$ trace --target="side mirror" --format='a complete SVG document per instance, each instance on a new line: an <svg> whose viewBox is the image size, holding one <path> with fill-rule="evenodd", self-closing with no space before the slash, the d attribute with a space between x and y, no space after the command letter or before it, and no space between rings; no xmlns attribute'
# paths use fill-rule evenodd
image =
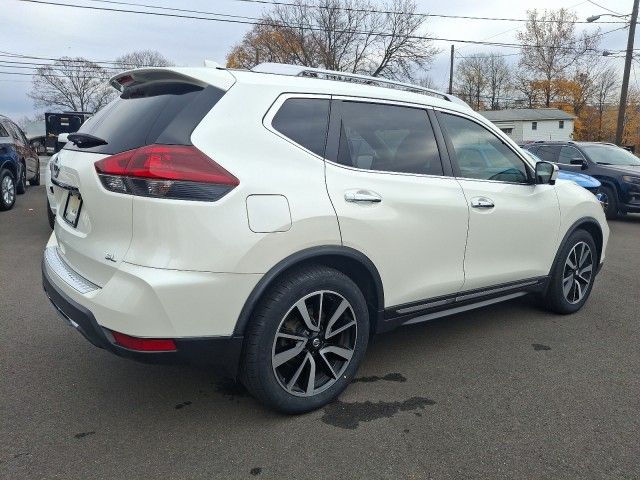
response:
<svg viewBox="0 0 640 480"><path fill-rule="evenodd" d="M552 163L544 161L539 161L535 166L535 184L547 184L554 185L558 176L559 171L558 166Z"/></svg>
<svg viewBox="0 0 640 480"><path fill-rule="evenodd" d="M67 143L68 141L68 133L62 133L58 135L57 141L60 143Z"/></svg>
<svg viewBox="0 0 640 480"><path fill-rule="evenodd" d="M588 168L588 164L585 159L579 158L573 158L570 160L570 164L573 165L580 165L582 170L586 170Z"/></svg>

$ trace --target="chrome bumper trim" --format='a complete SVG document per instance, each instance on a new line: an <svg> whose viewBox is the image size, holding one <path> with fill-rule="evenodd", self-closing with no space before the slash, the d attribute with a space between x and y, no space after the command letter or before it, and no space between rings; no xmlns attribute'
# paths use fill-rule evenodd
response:
<svg viewBox="0 0 640 480"><path fill-rule="evenodd" d="M58 276L67 284L83 295L99 289L100 287L91 282L73 270L62 258L56 246L46 247L44 252L45 264L47 268Z"/></svg>

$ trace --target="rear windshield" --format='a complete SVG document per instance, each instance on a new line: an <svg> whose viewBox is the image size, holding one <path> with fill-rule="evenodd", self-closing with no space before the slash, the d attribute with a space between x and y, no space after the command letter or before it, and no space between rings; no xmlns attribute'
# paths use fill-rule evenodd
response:
<svg viewBox="0 0 640 480"><path fill-rule="evenodd" d="M78 150L106 154L114 154L156 143L189 145L191 133L206 114L223 95L224 91L211 86L205 87L184 83L171 82L171 83L155 83L150 85L126 89L121 95L85 122L78 132L92 135L105 140L108 144L81 149L70 143L66 144L65 149Z"/></svg>

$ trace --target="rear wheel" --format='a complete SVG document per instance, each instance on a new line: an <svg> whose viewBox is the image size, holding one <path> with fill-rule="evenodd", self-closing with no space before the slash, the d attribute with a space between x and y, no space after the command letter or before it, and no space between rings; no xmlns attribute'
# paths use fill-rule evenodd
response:
<svg viewBox="0 0 640 480"><path fill-rule="evenodd" d="M14 175L7 169L2 169L0 172L0 210L8 210L14 207L16 195L16 185Z"/></svg>
<svg viewBox="0 0 640 480"><path fill-rule="evenodd" d="M590 234L583 230L578 230L571 235L560 253L559 260L554 268L544 299L545 306L551 310L563 314L574 313L580 309L588 299L592 289L597 267L597 252L594 240Z"/></svg>
<svg viewBox="0 0 640 480"><path fill-rule="evenodd" d="M26 191L27 180L26 179L26 168L24 164L21 165L21 170L19 174L19 178L16 186L16 190L18 194L24 194Z"/></svg>
<svg viewBox="0 0 640 480"><path fill-rule="evenodd" d="M607 219L615 219L618 214L618 204L617 200L616 193L612 188L606 186L602 186L601 190L606 196L605 202L603 206L605 213Z"/></svg>
<svg viewBox="0 0 640 480"><path fill-rule="evenodd" d="M249 326L245 342L242 375L243 383L253 395L276 410L286 413L302 413L319 408L332 401L344 390L354 376L367 347L369 332L368 310L363 294L352 280L341 272L327 267L319 266L296 271L276 283L264 297Z"/></svg>
<svg viewBox="0 0 640 480"><path fill-rule="evenodd" d="M39 186L40 184L40 164L39 159L36 165L36 173L34 177L28 183L32 186Z"/></svg>

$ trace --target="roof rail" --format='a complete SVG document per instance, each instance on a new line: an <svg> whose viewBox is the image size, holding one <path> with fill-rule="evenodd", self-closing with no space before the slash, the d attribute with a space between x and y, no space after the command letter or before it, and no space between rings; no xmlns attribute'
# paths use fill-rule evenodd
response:
<svg viewBox="0 0 640 480"><path fill-rule="evenodd" d="M389 88L440 97L450 102L469 107L467 103L453 95L417 85L383 78L330 70L288 64L274 63L261 63L250 70L254 72L294 76L307 77L364 84Z"/></svg>

